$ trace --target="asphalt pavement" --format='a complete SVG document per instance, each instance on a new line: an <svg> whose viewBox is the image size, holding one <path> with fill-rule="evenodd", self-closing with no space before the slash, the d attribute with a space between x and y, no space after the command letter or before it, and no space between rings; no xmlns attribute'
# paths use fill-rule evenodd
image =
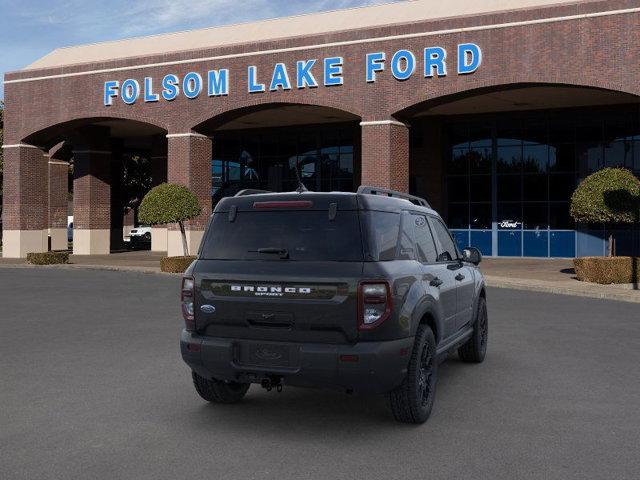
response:
<svg viewBox="0 0 640 480"><path fill-rule="evenodd" d="M0 479L128 479L368 479L637 479L640 468L640 308L638 304L502 289L489 289L490 341L485 363L466 366L453 357L441 365L435 406L431 419L421 427L394 423L383 397L349 396L341 393L285 387L284 393L267 392L254 385L243 403L230 406L208 405L195 394L188 370L180 358L178 341L181 324L178 302L179 277L111 271L2 268L0 276Z"/></svg>

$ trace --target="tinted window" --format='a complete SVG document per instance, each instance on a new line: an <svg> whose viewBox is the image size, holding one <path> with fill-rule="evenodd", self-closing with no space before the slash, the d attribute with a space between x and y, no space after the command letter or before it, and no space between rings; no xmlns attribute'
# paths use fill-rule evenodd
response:
<svg viewBox="0 0 640 480"><path fill-rule="evenodd" d="M439 261L450 261L457 258L457 253L455 245L448 231L441 221L434 219L430 219L434 234L439 241L441 247L438 253L438 257Z"/></svg>
<svg viewBox="0 0 640 480"><path fill-rule="evenodd" d="M359 222L357 212L347 211L339 212L334 220L328 220L328 211L270 211L266 212L239 212L233 222L229 222L229 215L223 212L214 214L202 251L202 258L207 259L234 260L280 260L279 254L257 252L258 249L267 248L286 249L290 260L315 261L363 261L363 256Z"/></svg>
<svg viewBox="0 0 640 480"><path fill-rule="evenodd" d="M378 261L395 260L400 226L400 214L388 212L368 211L361 213L365 222L369 244L369 251L373 261Z"/></svg>
<svg viewBox="0 0 640 480"><path fill-rule="evenodd" d="M406 212L402 214L400 239L400 248L398 256L398 260L413 260L416 258L413 220L413 215Z"/></svg>
<svg viewBox="0 0 640 480"><path fill-rule="evenodd" d="M413 219L418 255L418 260L424 263L432 263L436 261L437 254L436 249L429 225L425 216L421 215L412 215Z"/></svg>

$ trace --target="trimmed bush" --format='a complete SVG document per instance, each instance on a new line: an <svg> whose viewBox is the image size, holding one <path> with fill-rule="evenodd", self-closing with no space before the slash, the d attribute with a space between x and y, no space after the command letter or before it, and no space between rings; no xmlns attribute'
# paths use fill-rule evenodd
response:
<svg viewBox="0 0 640 480"><path fill-rule="evenodd" d="M173 273L184 273L185 271L196 258L195 256L178 256L174 257L165 257L160 260L160 268L162 272Z"/></svg>
<svg viewBox="0 0 640 480"><path fill-rule="evenodd" d="M606 168L590 175L582 181L571 197L571 215L576 222L593 223L633 223L637 221L638 211L640 207L640 180L633 175L629 170L622 168Z"/></svg>
<svg viewBox="0 0 640 480"><path fill-rule="evenodd" d="M640 257L582 257L574 259L574 266L578 280L602 284L615 284L640 282Z"/></svg>
<svg viewBox="0 0 640 480"><path fill-rule="evenodd" d="M184 222L200 215L202 211L197 198L187 187L181 185L164 183L155 187L148 192L143 199L140 205L138 217L142 223L152 225L162 225L172 223L178 223L181 232L183 245L183 253L189 256L188 247L184 226Z"/></svg>
<svg viewBox="0 0 640 480"><path fill-rule="evenodd" d="M69 252L61 252L49 251L51 252L33 253L27 253L27 262L34 265L44 265L63 264L67 264L69 260Z"/></svg>

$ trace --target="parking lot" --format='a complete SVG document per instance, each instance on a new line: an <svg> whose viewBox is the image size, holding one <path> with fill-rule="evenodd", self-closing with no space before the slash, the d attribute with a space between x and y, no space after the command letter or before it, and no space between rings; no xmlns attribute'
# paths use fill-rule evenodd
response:
<svg viewBox="0 0 640 480"><path fill-rule="evenodd" d="M182 322L177 301L179 277L127 272L53 269L5 268L0 270L0 474L1 479L167 479L190 478L235 479L392 479L461 478L482 479L636 479L640 470L640 427L638 366L640 362L640 307L636 304L503 289L489 289L490 338L487 359L482 365L465 365L453 357L441 365L436 402L431 419L422 427L395 424L382 397L348 396L341 393L290 388L281 393L265 391L254 385L243 404L228 406L209 406L194 393L188 369L179 357L178 338Z"/></svg>

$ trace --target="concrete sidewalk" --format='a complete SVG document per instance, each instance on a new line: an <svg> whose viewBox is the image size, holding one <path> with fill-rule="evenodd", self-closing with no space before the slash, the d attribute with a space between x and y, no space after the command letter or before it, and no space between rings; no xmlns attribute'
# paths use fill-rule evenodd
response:
<svg viewBox="0 0 640 480"><path fill-rule="evenodd" d="M534 259L512 258L484 258L480 266L489 286L496 287L571 295L640 303L640 290L634 290L632 285L597 285L576 280L571 259ZM160 273L159 262L165 253L142 251L127 251L106 255L84 256L70 255L70 265L39 267L27 265L24 260L6 259L0 258L0 267L45 268L89 268L126 271L135 271L149 273Z"/></svg>
<svg viewBox="0 0 640 480"><path fill-rule="evenodd" d="M578 281L575 277L572 259L488 258L484 258L480 266L489 286L553 293L617 300L640 303L640 290L634 289L634 284L608 285L602 285Z"/></svg>

